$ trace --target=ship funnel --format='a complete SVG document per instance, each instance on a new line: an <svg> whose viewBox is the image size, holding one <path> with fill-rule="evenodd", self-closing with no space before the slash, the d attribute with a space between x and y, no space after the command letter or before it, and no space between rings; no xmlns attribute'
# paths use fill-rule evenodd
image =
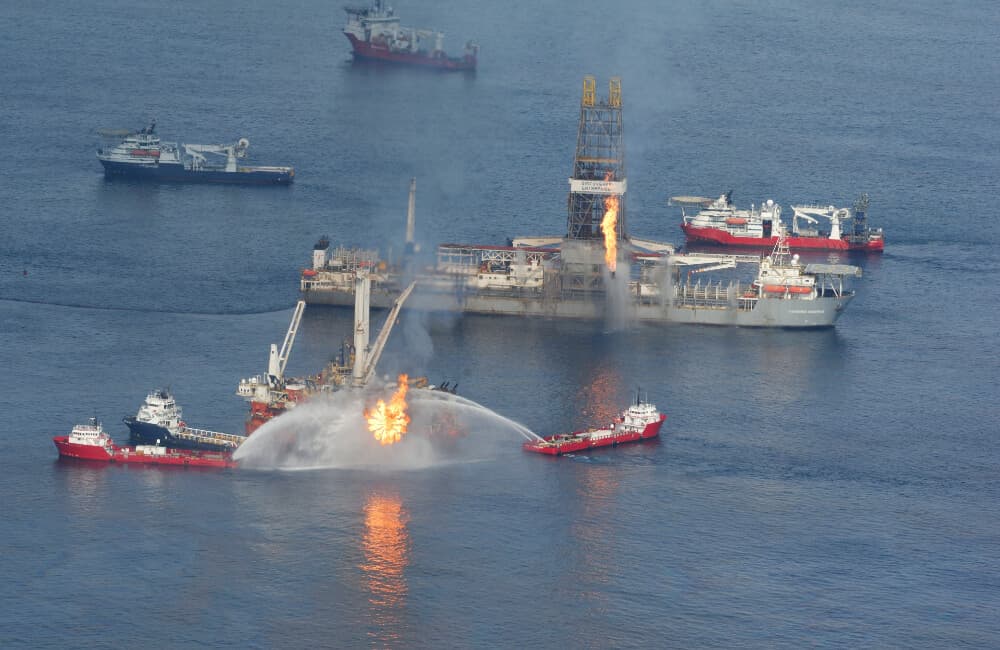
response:
<svg viewBox="0 0 1000 650"><path fill-rule="evenodd" d="M316 271L319 271L324 269L327 263L327 253L330 244L329 239L326 235L322 235L313 248L312 269Z"/></svg>

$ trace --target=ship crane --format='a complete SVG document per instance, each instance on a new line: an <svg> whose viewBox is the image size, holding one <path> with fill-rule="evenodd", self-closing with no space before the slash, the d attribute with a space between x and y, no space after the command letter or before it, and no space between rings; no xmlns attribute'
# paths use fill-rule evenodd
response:
<svg viewBox="0 0 1000 650"><path fill-rule="evenodd" d="M422 29L417 29L413 31L417 38L414 41L414 46L418 40L433 39L434 45L432 51L436 53L439 52L443 52L443 33L438 31Z"/></svg>
<svg viewBox="0 0 1000 650"><path fill-rule="evenodd" d="M265 376L255 376L248 379L241 379L236 394L247 400L268 404L284 387L284 373L305 306L305 301L299 300L293 313L291 322L280 351L275 343L270 345L268 368Z"/></svg>
<svg viewBox="0 0 1000 650"><path fill-rule="evenodd" d="M727 269L736 268L736 263L735 259L729 259L718 263L694 269L689 271L689 275L703 272Z"/></svg>
<svg viewBox="0 0 1000 650"><path fill-rule="evenodd" d="M803 205L798 206L792 206L793 212L793 220L792 229L795 234L799 233L798 222L799 217L813 224L819 223L817 217L822 217L828 219L831 225L829 239L841 239L841 223L850 216L849 210L845 208L838 209L833 206Z"/></svg>
<svg viewBox="0 0 1000 650"><path fill-rule="evenodd" d="M705 266L697 267L689 270L687 275L689 283L693 275L705 272L719 270L734 268L736 267L736 259L732 257L727 257L715 263Z"/></svg>
<svg viewBox="0 0 1000 650"><path fill-rule="evenodd" d="M274 386L280 385L284 378L284 372L305 307L305 301L301 300L296 305L288 331L281 347L280 352L275 344L271 344L268 367L268 383Z"/></svg>
<svg viewBox="0 0 1000 650"><path fill-rule="evenodd" d="M207 161L204 154L212 154L226 156L226 172L237 172L237 159L245 158L250 144L248 138L240 138L236 143L225 145L210 145L188 144L183 145L186 154L192 157L192 169L202 169Z"/></svg>

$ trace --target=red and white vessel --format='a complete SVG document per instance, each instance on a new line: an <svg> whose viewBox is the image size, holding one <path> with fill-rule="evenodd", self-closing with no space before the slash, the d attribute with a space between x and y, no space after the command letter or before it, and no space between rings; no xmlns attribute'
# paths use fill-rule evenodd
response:
<svg viewBox="0 0 1000 650"><path fill-rule="evenodd" d="M355 350L360 349L366 351L361 364L371 375L405 298L400 298L388 316L375 345L369 349L367 336L368 324L368 311L359 309L356 304L356 318L361 318L360 322L356 321L355 343L344 342L337 357L330 361L317 375L297 378L286 378L284 373L306 303L302 300L298 301L283 343L280 349L274 343L270 347L267 374L240 379L236 394L249 402L250 411L245 424L245 431L248 436L264 424L315 396L329 393L351 384L358 385L353 374L357 360ZM411 388L431 388L425 377L414 377L408 381ZM363 337L358 339L359 331L364 331ZM325 248L320 253L325 254Z"/></svg>
<svg viewBox="0 0 1000 650"><path fill-rule="evenodd" d="M671 197L671 203L682 206L683 221L681 226L689 243L744 248L771 249L777 244L782 208L771 199L748 210L737 209L730 201L731 190L717 199L689 196ZM868 228L866 216L869 203L868 194L863 194L852 209L830 206L808 205L793 206L793 217L791 230L787 237L788 245L793 249L832 250L879 252L884 250L883 230ZM691 216L684 212L685 205L702 208ZM830 223L827 227L820 227L820 218Z"/></svg>
<svg viewBox="0 0 1000 650"><path fill-rule="evenodd" d="M167 465L193 467L229 468L238 466L229 453L203 452L170 448L154 445L139 445L132 447L117 446L96 418L91 418L88 424L75 425L68 436L55 436L53 441L61 457L84 460L126 464Z"/></svg>
<svg viewBox="0 0 1000 650"><path fill-rule="evenodd" d="M350 358L350 351L347 345L341 348L340 362L334 360L316 377L286 378L284 374L306 303L300 300L297 304L280 351L276 344L270 345L267 374L240 379L236 394L249 402L250 407L244 429L248 436L265 423L295 407L308 398L322 392L332 390L345 384L351 378L351 368L347 365Z"/></svg>
<svg viewBox="0 0 1000 650"><path fill-rule="evenodd" d="M657 437L666 415L659 412L655 405L641 400L637 394L635 402L626 409L607 427L554 435L523 443L523 449L527 451L557 456L599 447L614 446L621 444L641 441Z"/></svg>
<svg viewBox="0 0 1000 650"><path fill-rule="evenodd" d="M443 33L437 31L402 27L392 8L384 5L381 0L375 0L371 7L346 7L348 22L343 31L351 43L355 58L381 61L455 71L460 70L475 71L479 47L472 41L467 42L462 57L450 57L443 51Z"/></svg>

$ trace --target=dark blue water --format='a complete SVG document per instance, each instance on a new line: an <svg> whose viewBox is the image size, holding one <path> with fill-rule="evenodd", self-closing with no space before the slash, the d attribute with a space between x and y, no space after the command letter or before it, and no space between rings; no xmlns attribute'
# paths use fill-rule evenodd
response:
<svg viewBox="0 0 1000 650"><path fill-rule="evenodd" d="M990 2L900 4L763 2L581 3L399 2L405 24L445 29L452 50L474 36L483 47L476 77L351 66L339 6L315 1L225 3L102 1L9 4L0 23L0 194L5 232L0 241L0 496L0 647L618 646L679 647L995 647L1000 641L1000 540L997 429L1000 124L1000 11ZM682 242L671 194L733 192L740 206L766 199L849 204L862 190L872 194L871 219L887 231L885 255L851 260L866 268L857 297L834 330L807 333L671 326L606 333L602 325L475 317L445 322L406 317L380 368L460 382L460 393L543 434L567 430L599 420L625 403L637 383L669 414L662 441L571 459L527 457L514 433L497 432L486 456L411 470L181 472L59 463L50 440L96 412L122 440L121 416L135 411L147 390L169 384L194 425L239 431L247 407L234 393L238 379L264 371L269 343L282 341L297 294L296 280L315 239L400 250L409 177L418 178L418 234L427 249L442 241L500 243L513 236L563 233L583 74L622 75L627 145L629 226L637 236ZM97 127L140 127L154 115L164 136L201 144L248 137L256 163L296 165L298 182L289 189L105 183L94 155ZM350 329L350 313L309 308L288 367L292 374L317 372Z"/></svg>

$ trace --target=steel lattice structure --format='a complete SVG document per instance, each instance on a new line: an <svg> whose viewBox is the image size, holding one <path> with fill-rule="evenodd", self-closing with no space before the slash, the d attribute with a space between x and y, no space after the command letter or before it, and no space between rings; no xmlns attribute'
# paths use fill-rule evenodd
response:
<svg viewBox="0 0 1000 650"><path fill-rule="evenodd" d="M606 99L596 98L596 79L589 75L584 77L577 145L568 203L567 239L594 240L603 238L600 227L605 211L605 197L612 194L620 195L616 231L617 240L621 241L627 237L624 194L626 187L620 77L612 77L609 82L609 93Z"/></svg>

